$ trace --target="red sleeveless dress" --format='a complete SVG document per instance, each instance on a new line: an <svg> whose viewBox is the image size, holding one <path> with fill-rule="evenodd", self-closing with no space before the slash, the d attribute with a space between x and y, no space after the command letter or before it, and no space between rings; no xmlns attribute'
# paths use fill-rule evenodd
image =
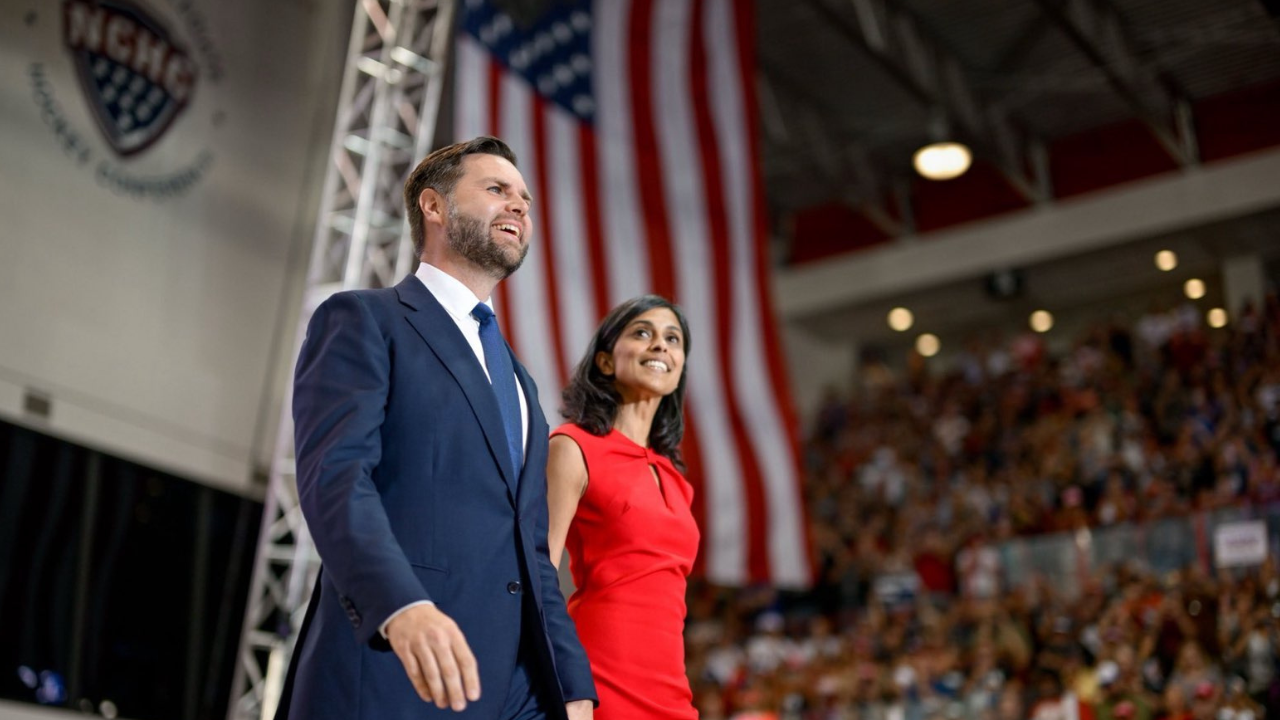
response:
<svg viewBox="0 0 1280 720"><path fill-rule="evenodd" d="M699 532L691 512L692 488L668 459L647 448L639 446L615 430L600 438L573 424L565 424L551 434L568 436L582 448L589 480L565 539L576 589L567 604L590 663L601 703L593 716L598 720L697 720L686 672L683 637L686 583L698 550ZM660 483L655 483L650 465L655 468Z"/></svg>

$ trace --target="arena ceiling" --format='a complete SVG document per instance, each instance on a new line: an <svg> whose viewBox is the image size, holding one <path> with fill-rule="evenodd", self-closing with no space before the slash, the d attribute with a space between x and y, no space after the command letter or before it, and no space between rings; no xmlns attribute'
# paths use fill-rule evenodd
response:
<svg viewBox="0 0 1280 720"><path fill-rule="evenodd" d="M765 183L783 263L798 263L1105 188L1154 174L1180 171L1280 142L1280 0L757 0L759 97ZM974 149L975 167L963 178L938 184L916 177L910 159L919 146L943 136L963 140ZM834 222L845 232L821 232Z"/></svg>

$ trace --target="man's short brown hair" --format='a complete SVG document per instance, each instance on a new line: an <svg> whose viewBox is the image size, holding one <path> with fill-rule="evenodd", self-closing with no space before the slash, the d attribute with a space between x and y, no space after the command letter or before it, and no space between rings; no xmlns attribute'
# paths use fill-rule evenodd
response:
<svg viewBox="0 0 1280 720"><path fill-rule="evenodd" d="M462 159L469 154L489 154L501 157L516 165L518 160L510 147L500 139L489 136L481 136L470 140L443 147L431 153L419 163L409 176L404 187L405 205L416 257L421 257L425 241L424 218L418 199L424 190L430 188L447 197L451 195L462 174Z"/></svg>

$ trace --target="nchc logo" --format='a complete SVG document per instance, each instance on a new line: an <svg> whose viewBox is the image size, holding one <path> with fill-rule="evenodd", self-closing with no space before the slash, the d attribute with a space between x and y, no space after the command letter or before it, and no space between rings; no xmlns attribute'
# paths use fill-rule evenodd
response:
<svg viewBox="0 0 1280 720"><path fill-rule="evenodd" d="M213 147L227 116L216 106L217 89L225 67L211 32L212 26L194 0L67 0L29 12L25 17L32 43L28 77L39 116L65 155L93 176L96 183L116 194L138 200L166 201L186 195L205 178L214 163ZM161 12L142 3L159 1Z"/></svg>
<svg viewBox="0 0 1280 720"><path fill-rule="evenodd" d="M64 40L74 58L82 88L97 122L114 151L123 158L140 152L159 139L186 107L196 86L197 70L190 57L161 23L137 7L126 2L91 2L87 0L67 0L64 6Z"/></svg>

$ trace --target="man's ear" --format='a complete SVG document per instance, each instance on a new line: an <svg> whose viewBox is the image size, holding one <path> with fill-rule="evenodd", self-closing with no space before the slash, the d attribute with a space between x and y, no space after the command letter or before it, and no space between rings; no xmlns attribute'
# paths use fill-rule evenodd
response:
<svg viewBox="0 0 1280 720"><path fill-rule="evenodd" d="M594 361L596 365L605 376L612 376L614 373L614 362L611 354L601 351L596 354Z"/></svg>
<svg viewBox="0 0 1280 720"><path fill-rule="evenodd" d="M448 205L446 197L433 188L426 188L420 194L418 198L419 207L423 214L425 223L436 223L441 225L445 223L448 213Z"/></svg>

